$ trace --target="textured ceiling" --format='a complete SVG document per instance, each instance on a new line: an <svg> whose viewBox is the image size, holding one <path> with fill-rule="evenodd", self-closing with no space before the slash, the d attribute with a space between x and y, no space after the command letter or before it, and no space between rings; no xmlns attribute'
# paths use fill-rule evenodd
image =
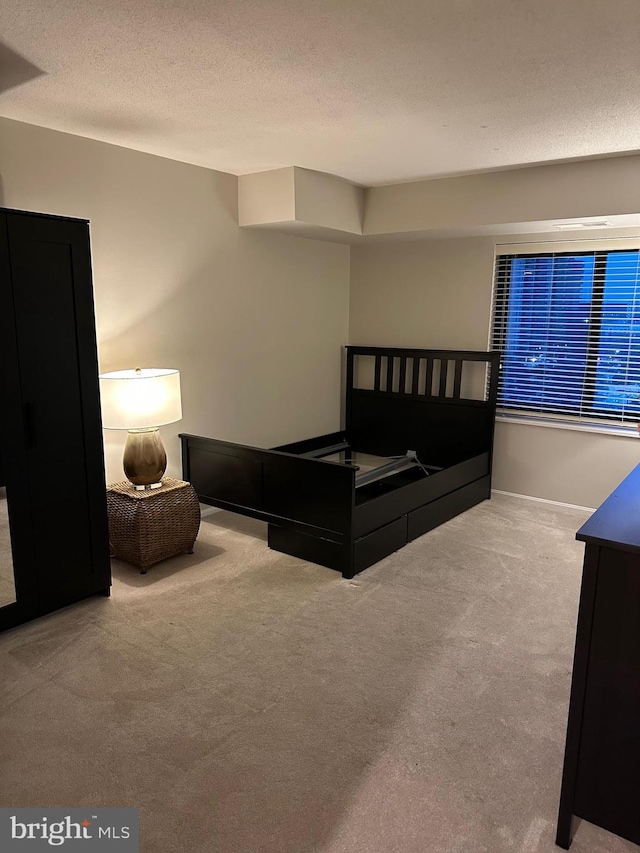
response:
<svg viewBox="0 0 640 853"><path fill-rule="evenodd" d="M2 37L8 49L44 75L7 89L0 97L0 115L238 174L292 164L328 172L368 185L640 149L640 2L634 0L312 0L27 0L2 0Z"/></svg>

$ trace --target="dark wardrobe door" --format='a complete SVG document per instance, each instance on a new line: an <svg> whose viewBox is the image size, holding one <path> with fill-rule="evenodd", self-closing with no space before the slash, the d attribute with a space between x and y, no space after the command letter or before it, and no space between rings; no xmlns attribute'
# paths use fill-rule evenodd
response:
<svg viewBox="0 0 640 853"><path fill-rule="evenodd" d="M97 592L109 592L110 572L106 504L88 227L86 222L30 214L6 213L4 227L11 276L15 334L15 355L19 371L19 388L14 389L12 403L20 407L15 417L21 421L21 439L16 437L16 424L12 430L14 440L24 445L24 470L7 474L9 507L20 528L14 537L14 561L17 583L24 570L29 576L29 594L36 590L38 615ZM23 561L17 566L15 550L28 525L32 529L32 563L27 571ZM15 507L10 483L17 475L25 480ZM2 453L11 452L5 437ZM18 604L23 603L18 590Z"/></svg>
<svg viewBox="0 0 640 853"><path fill-rule="evenodd" d="M0 214L0 350L2 357L0 368L0 398L2 402L0 429L0 452L2 456L3 483L6 487L6 505L11 534L10 553L6 553L7 543L3 541L2 559L3 585L5 589L11 584L8 575L13 565L15 602L5 604L13 596L3 595L3 606L0 610L0 628L4 629L25 621L37 615L37 598L34 539L27 472L27 453L23 425L23 406L21 393L10 262L8 249L6 216Z"/></svg>

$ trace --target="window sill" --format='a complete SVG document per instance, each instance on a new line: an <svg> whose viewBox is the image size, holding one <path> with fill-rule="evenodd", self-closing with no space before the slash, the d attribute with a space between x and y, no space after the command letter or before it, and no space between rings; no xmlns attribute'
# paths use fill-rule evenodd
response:
<svg viewBox="0 0 640 853"><path fill-rule="evenodd" d="M617 436L618 437L639 439L638 428L634 425L619 425L608 423L598 423L547 417L535 415L513 414L505 412L498 412L495 420L499 422L521 424L531 426L560 429Z"/></svg>

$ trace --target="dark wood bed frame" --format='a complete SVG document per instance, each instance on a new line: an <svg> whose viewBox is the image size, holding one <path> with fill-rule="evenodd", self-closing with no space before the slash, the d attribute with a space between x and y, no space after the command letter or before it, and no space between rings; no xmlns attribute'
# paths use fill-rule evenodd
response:
<svg viewBox="0 0 640 853"><path fill-rule="evenodd" d="M347 346L346 400L346 430L271 449L263 449L182 433L183 478L193 484L201 502L268 522L268 547L342 572L348 579L402 546L485 499L490 498L493 442L500 355L496 352L434 350ZM356 467L319 458L333 449L397 458L412 450L429 473L415 465L356 488ZM483 370L484 400L462 397L465 366L479 361ZM356 387L357 367L368 357L371 377L368 388Z"/></svg>

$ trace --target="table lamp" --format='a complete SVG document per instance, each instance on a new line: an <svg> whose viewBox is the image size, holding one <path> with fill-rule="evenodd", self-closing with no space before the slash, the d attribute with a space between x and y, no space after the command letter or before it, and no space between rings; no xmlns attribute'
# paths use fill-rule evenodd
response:
<svg viewBox="0 0 640 853"><path fill-rule="evenodd" d="M161 486L167 463L166 452L157 427L178 421L182 418L179 370L173 369L136 368L109 372L99 376L102 407L103 425L104 429L128 430L123 459L124 474L136 489L157 488Z"/></svg>

